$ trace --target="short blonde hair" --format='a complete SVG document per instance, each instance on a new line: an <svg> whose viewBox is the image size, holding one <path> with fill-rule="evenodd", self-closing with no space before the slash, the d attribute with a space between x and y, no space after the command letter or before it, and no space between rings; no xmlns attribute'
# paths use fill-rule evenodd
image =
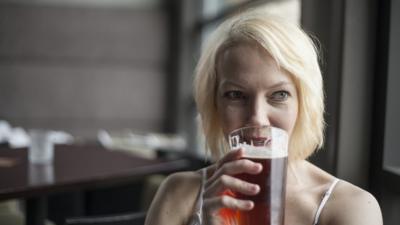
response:
<svg viewBox="0 0 400 225"><path fill-rule="evenodd" d="M322 76L318 62L317 51L313 42L307 34L296 25L282 19L254 10L247 10L223 22L214 32L206 43L201 55L195 71L194 86L194 95L199 113L207 147L211 152L212 156L219 158L226 150L226 143L217 112L216 96L218 84L217 69L218 58L220 54L232 45L248 42L255 42L262 47L272 56L279 66L290 74L296 86L299 101L298 115L294 129L289 142L289 159L305 159L322 146L324 138L324 100Z"/></svg>

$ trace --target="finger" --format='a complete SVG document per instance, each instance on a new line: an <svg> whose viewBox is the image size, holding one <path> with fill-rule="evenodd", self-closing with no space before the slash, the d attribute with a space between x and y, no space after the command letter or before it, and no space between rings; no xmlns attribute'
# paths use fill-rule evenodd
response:
<svg viewBox="0 0 400 225"><path fill-rule="evenodd" d="M207 168L207 177L211 177L218 169L226 163L232 161L239 159L243 156L243 150L241 149L236 149L238 150L234 150L230 151L217 162Z"/></svg>
<svg viewBox="0 0 400 225"><path fill-rule="evenodd" d="M219 168L215 173L216 177L225 174L232 175L241 174L239 173L257 174L261 172L262 170L262 164L254 162L248 159L241 159L237 160L226 163Z"/></svg>
<svg viewBox="0 0 400 225"><path fill-rule="evenodd" d="M215 212L220 209L223 208L227 208L235 210L249 211L249 210L253 209L254 205L253 201L247 200L239 200L227 195L223 195L221 196L209 199L205 199L203 203L204 210L205 210L210 213Z"/></svg>
<svg viewBox="0 0 400 225"><path fill-rule="evenodd" d="M209 186L204 190L204 197L220 195L221 193L227 189L247 195L255 195L259 193L260 189L259 185L250 183L231 176L226 175L222 175L218 180Z"/></svg>
<svg viewBox="0 0 400 225"><path fill-rule="evenodd" d="M228 175L233 175L243 173L253 174L257 174L261 172L262 168L262 166L260 163L256 163L250 160L246 159L239 159L241 160L237 160L229 162L228 162L223 165L207 180L206 185L210 185L216 181L219 177L225 174Z"/></svg>
<svg viewBox="0 0 400 225"><path fill-rule="evenodd" d="M240 149L232 150L230 151L221 158L217 163L217 168L218 168L224 164L228 162L233 161L239 159L243 156L243 150L242 148L238 148Z"/></svg>
<svg viewBox="0 0 400 225"><path fill-rule="evenodd" d="M238 149L230 151L226 154L217 162L209 167L207 170L207 177L212 177L219 168L222 167L225 163L239 159L242 157L243 153L243 149L239 148L241 149Z"/></svg>

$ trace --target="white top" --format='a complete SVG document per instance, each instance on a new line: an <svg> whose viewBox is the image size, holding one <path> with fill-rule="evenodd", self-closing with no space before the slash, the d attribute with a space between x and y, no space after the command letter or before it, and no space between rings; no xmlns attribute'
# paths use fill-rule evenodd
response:
<svg viewBox="0 0 400 225"><path fill-rule="evenodd" d="M197 198L194 212L191 219L190 220L189 225L201 225L202 223L202 212L203 200L204 186L206 182L207 175L206 174L206 168L204 168L201 170L202 176L202 182L200 190L198 195Z"/></svg>
<svg viewBox="0 0 400 225"><path fill-rule="evenodd" d="M320 215L326 203L331 195L332 192L337 183L338 183L339 179L337 178L335 178L335 179L332 183L329 188L325 193L320 203L316 213L314 219L313 225L317 225L319 220Z"/></svg>

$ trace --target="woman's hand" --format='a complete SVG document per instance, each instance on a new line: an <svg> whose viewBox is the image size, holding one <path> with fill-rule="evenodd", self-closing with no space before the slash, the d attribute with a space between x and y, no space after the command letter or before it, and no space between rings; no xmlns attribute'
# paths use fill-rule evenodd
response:
<svg viewBox="0 0 400 225"><path fill-rule="evenodd" d="M247 182L234 177L234 175L243 173L252 174L256 174L260 173L262 169L262 165L247 159L240 159L243 155L243 149L231 151L226 155L207 171L208 174L212 174L207 180L205 184L203 196L203 219L205 224L210 225L214 225L221 224L219 212L221 208L224 208L234 210L242 210L246 211L251 210L254 206L254 202L247 200L243 200L237 199L232 196L223 193L228 190L241 193L247 195L257 195L261 188L258 185Z"/></svg>

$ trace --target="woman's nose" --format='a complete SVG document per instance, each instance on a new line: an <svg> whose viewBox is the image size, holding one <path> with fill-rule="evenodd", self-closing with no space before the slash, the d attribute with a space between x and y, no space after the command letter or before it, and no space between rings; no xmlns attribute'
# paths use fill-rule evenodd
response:
<svg viewBox="0 0 400 225"><path fill-rule="evenodd" d="M258 126L271 125L270 123L268 109L268 105L264 97L260 98L258 98L253 100L249 105L248 114L248 120L246 125L249 126Z"/></svg>

